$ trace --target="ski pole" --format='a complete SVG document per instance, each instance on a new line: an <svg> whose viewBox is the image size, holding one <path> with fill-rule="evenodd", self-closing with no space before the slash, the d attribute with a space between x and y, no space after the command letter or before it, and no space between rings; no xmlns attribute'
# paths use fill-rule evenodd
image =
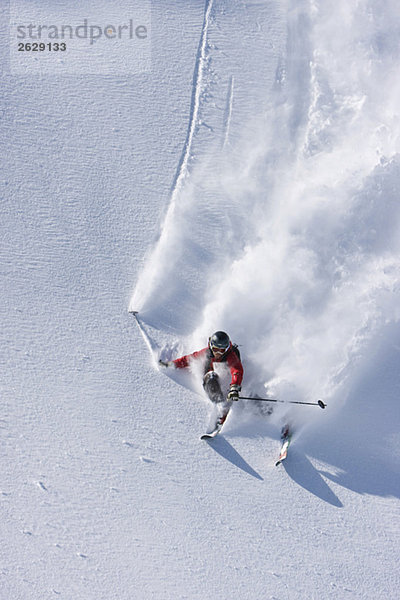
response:
<svg viewBox="0 0 400 600"><path fill-rule="evenodd" d="M318 406L323 409L325 409L327 405L321 400L319 400L316 402L291 401L280 400L280 399L269 398L247 397L239 396L240 399L267 402L274 402L285 403L298 404L307 405Z"/></svg>

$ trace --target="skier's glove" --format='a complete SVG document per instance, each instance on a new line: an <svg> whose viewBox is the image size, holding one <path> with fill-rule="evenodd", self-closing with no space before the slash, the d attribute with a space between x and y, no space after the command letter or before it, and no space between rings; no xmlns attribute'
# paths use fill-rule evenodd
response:
<svg viewBox="0 0 400 600"><path fill-rule="evenodd" d="M160 359L159 361L159 365L166 368L169 367L173 367L175 366L173 361L164 361Z"/></svg>
<svg viewBox="0 0 400 600"><path fill-rule="evenodd" d="M236 384L231 384L230 389L227 396L227 400L230 401L238 401L239 399L239 393L241 389L241 386Z"/></svg>

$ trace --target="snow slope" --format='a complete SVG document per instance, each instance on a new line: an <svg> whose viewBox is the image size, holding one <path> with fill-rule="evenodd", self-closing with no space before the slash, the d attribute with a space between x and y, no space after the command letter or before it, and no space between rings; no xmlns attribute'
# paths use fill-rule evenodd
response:
<svg viewBox="0 0 400 600"><path fill-rule="evenodd" d="M1 462L0 599L82 598L86 600L196 598L396 598L399 584L397 550L399 535L399 216L398 189L400 180L397 66L400 17L397 2L259 1L196 0L192 2L157 0L151 7L151 72L125 75L15 75L8 60L8 9L1 7L3 88L1 98L2 297ZM195 380L182 372L169 377L154 368L154 358L176 356L204 345L210 332L225 328L240 345L246 369L244 391L306 401L324 397L328 408L277 406L269 417L263 404L236 403L221 436L208 444L199 441L210 409ZM288 418L297 428L286 465L276 469L280 425ZM139 310L150 351L127 308ZM83 0L81 11L95 20L94 3ZM127 12L135 13L135 1L127 0ZM107 62L106 45L95 47ZM60 0L49 7L69 8Z"/></svg>

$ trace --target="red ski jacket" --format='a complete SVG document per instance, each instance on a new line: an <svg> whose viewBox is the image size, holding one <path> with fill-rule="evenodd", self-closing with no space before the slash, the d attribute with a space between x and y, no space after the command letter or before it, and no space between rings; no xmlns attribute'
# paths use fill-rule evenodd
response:
<svg viewBox="0 0 400 600"><path fill-rule="evenodd" d="M217 359L208 347L188 355L186 355L173 361L177 369L178 368L187 368L193 360L204 360L204 373L213 370L213 363L222 363L226 362L231 372L231 384L241 385L243 377L243 367L240 359L234 347L232 346L221 358Z"/></svg>

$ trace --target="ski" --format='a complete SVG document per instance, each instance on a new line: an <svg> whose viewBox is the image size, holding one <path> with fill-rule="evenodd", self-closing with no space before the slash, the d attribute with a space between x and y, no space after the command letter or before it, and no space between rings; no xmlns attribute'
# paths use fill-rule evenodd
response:
<svg viewBox="0 0 400 600"><path fill-rule="evenodd" d="M200 439L202 440L211 439L215 437L220 431L222 427L223 426L218 424L215 429L202 435L201 435Z"/></svg>
<svg viewBox="0 0 400 600"><path fill-rule="evenodd" d="M289 426L285 426L282 430L281 438L282 442L280 453L280 454L277 461L276 460L275 466L279 466L287 457L289 447L291 442L292 434L289 430Z"/></svg>
<svg viewBox="0 0 400 600"><path fill-rule="evenodd" d="M202 440L215 438L221 430L225 422L229 412L229 409L226 414L219 417L218 418L216 422L205 434L201 435L200 439Z"/></svg>

